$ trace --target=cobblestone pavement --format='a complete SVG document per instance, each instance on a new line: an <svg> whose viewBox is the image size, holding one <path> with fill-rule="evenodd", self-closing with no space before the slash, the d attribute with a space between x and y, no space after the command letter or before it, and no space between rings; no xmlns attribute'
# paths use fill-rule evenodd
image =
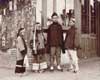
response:
<svg viewBox="0 0 100 80"><path fill-rule="evenodd" d="M97 57L89 59L82 60L81 59L79 63L80 67L80 71L77 73L76 74L71 72L66 71L66 68L64 68L64 72L57 72L59 71L50 72L48 71L44 73L34 73L30 71L27 71L27 75L22 77L17 76L14 74L14 70L15 64L14 66L15 62L13 60L12 62L10 61L14 59L10 58L9 60L10 55L9 55L5 53L2 54L4 55L0 54L0 62L1 60L0 65L0 80L100 80L100 58Z"/></svg>

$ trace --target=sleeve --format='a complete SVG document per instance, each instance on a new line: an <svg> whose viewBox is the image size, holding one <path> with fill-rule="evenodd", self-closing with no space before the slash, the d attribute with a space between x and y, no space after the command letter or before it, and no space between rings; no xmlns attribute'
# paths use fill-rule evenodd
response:
<svg viewBox="0 0 100 80"><path fill-rule="evenodd" d="M50 42L50 34L51 30L50 32L51 26L51 24L48 29L47 36L47 42L48 46Z"/></svg>
<svg viewBox="0 0 100 80"><path fill-rule="evenodd" d="M19 36L17 39L17 47L19 51L21 51L25 50L25 48L22 40Z"/></svg>

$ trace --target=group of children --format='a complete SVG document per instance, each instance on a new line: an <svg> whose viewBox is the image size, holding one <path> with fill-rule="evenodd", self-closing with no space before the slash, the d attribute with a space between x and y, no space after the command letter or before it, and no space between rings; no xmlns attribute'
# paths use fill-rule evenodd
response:
<svg viewBox="0 0 100 80"><path fill-rule="evenodd" d="M31 47L33 56L34 56L33 63L33 71L43 71L48 68L48 65L45 58L45 53L47 53L46 51L47 47L45 45L46 43L49 47L50 59L50 63L49 68L50 66L50 71L53 71L54 69L55 64L54 63L55 60L54 59L55 57L57 64L57 69L61 71L63 71L63 69L61 67L61 59L60 61L61 55L61 49L63 53L68 53L68 55L70 59L70 68L67 70L71 70L74 69L75 74L79 69L78 63L77 50L78 47L75 42L76 36L76 31L77 29L75 27L75 19L72 19L69 24L70 28L67 30L65 40L64 40L62 36L63 36L63 32L61 30L63 29L59 30L58 31L57 28L58 27L60 29L60 26L56 20L54 20L54 21L49 28L47 34L48 32L47 42L44 35L44 33L40 24L41 23L36 23L35 27L33 31L33 41L32 39L30 44L34 47ZM52 18L55 19L57 16L55 13ZM60 47L58 44L59 42L57 43L57 41L59 41L61 42L60 45L61 43ZM61 37L57 37L56 39L56 36L60 36L61 34ZM54 36L53 39L51 39L52 37L50 36ZM55 27L55 26L57 26L56 28L57 29L54 29ZM53 31L53 29L55 30L55 31ZM56 34L56 30L57 30L57 32ZM51 28L51 32L50 30ZM54 42L55 40L56 42Z"/></svg>
<svg viewBox="0 0 100 80"><path fill-rule="evenodd" d="M66 34L65 40L64 41L63 35L63 31L62 27L59 23L58 21L58 17L57 13L53 13L51 17L52 18L52 22L47 30L45 30L45 31L47 34L47 40L44 35L44 31L42 28L40 24L41 23L36 23L33 30L32 35L32 39L30 41L30 47L32 51L33 60L32 63L32 70L35 72L44 72L48 67L48 65L46 59L46 53L49 53L49 58L50 56L49 63L50 61L49 67L50 71L55 71L55 66L58 71L63 71L63 68L61 66L61 52L65 54L68 53L68 55L70 59L70 66L68 70L68 71L73 70L74 73L77 73L79 71L78 60L77 54L77 50L79 46L80 45L75 45L78 43L75 43L76 35L77 28L76 30L75 25L75 20L73 19L70 20L69 25L69 29L65 32ZM23 61L26 54L27 53L26 48L25 42L23 38L23 31L24 29L23 28L20 30L19 31L17 39L17 47L18 53L19 57L18 55L18 60L16 64L15 74L16 73L23 73L25 72L25 68L23 67ZM21 70L24 68L24 71L21 72ZM55 65L55 59L56 60L56 67Z"/></svg>

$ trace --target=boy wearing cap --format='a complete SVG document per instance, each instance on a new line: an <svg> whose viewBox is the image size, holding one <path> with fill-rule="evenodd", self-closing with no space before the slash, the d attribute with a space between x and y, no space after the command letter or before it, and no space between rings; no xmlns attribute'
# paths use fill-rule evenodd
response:
<svg viewBox="0 0 100 80"><path fill-rule="evenodd" d="M54 61L56 57L57 66L57 70L62 71L64 70L62 69L60 64L61 62L60 63L61 54L61 50L63 46L63 36L62 27L58 22L58 17L57 13L53 13L51 17L53 22L53 23L49 26L47 34L47 43L49 47L50 53L50 71L53 71L54 69Z"/></svg>

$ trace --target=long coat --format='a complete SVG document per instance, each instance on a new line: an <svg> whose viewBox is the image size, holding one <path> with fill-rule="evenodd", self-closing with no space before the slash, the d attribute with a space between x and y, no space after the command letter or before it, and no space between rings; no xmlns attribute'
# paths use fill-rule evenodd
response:
<svg viewBox="0 0 100 80"><path fill-rule="evenodd" d="M43 33L41 32L40 31L37 35L38 41L38 49L44 49L45 47L45 38Z"/></svg>
<svg viewBox="0 0 100 80"><path fill-rule="evenodd" d="M76 29L73 25L69 30L68 29L66 33L65 44L65 49L75 49L76 48L76 44L78 43L75 43L76 41L75 42L76 38Z"/></svg>
<svg viewBox="0 0 100 80"><path fill-rule="evenodd" d="M24 54L28 53L27 52L25 45L25 43L21 37L19 35L17 38L17 45L16 43L17 51L17 60L22 60L24 57L21 52L24 51Z"/></svg>
<svg viewBox="0 0 100 80"><path fill-rule="evenodd" d="M37 30L36 33L36 46L38 50L41 49L45 48L45 38L44 34L42 30ZM33 49L33 48L34 44L33 46L34 42L34 39L31 39L30 42L30 48ZM34 33L33 32L33 34L34 34Z"/></svg>

